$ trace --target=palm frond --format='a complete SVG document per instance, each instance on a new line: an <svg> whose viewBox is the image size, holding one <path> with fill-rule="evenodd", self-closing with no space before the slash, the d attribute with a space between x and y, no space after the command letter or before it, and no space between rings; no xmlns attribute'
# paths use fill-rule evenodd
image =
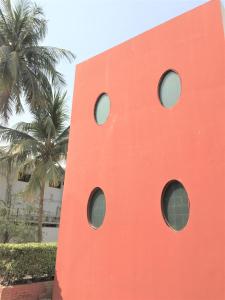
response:
<svg viewBox="0 0 225 300"><path fill-rule="evenodd" d="M53 183L53 185L57 185L63 178L65 173L65 171L58 163L50 162L49 162L46 174L46 181L49 182Z"/></svg>
<svg viewBox="0 0 225 300"><path fill-rule="evenodd" d="M14 126L16 130L22 131L23 132L28 133L32 130L33 126L33 123L31 122L25 122L21 121L23 122L19 122Z"/></svg>
<svg viewBox="0 0 225 300"><path fill-rule="evenodd" d="M5 141L7 142L14 143L23 140L31 140L36 141L36 139L27 133L14 129L2 126L1 124L0 127L0 138Z"/></svg>
<svg viewBox="0 0 225 300"><path fill-rule="evenodd" d="M44 163L40 162L33 170L30 180L24 191L25 198L26 197L32 199L36 197L36 194L38 194L42 185L43 181L45 182L46 167Z"/></svg>
<svg viewBox="0 0 225 300"><path fill-rule="evenodd" d="M55 141L56 143L56 144L61 142L68 141L69 138L70 126L69 126L61 132L58 136Z"/></svg>

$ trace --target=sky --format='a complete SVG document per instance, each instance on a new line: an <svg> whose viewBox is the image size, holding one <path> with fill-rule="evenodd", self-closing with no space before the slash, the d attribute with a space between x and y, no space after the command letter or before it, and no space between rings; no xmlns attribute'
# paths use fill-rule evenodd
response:
<svg viewBox="0 0 225 300"><path fill-rule="evenodd" d="M71 64L65 61L61 62L58 67L59 71L64 74L67 84L66 88L67 92L67 101L68 111L71 111L76 65L81 62L112 47L121 43L162 23L196 7L207 2L206 0L36 0L35 2L43 7L48 23L48 33L43 45L54 46L71 50L76 56L76 60ZM30 121L30 115L26 110L26 113L11 117L8 125L12 125L21 120L26 121ZM11 1L15 4L16 0ZM221 1L225 4L225 0Z"/></svg>

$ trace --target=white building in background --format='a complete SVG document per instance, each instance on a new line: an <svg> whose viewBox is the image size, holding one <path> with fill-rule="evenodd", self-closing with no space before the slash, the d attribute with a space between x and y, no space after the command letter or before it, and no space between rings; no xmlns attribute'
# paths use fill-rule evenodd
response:
<svg viewBox="0 0 225 300"><path fill-rule="evenodd" d="M43 242L53 242L57 241L58 235L58 229L60 217L61 205L63 189L63 184L60 183L58 187L53 187L46 183L45 193L44 198L44 206L43 229ZM21 176L13 179L12 190L12 195L19 195L25 188L28 183L30 175ZM20 201L15 200L14 213L17 216L24 214L24 208L26 203L25 200ZM6 181L5 177L0 176L0 190L1 198L5 200L6 188ZM27 220L32 223L37 223L37 214L33 213L28 215L27 216ZM37 207L38 205L38 199L30 200L30 203Z"/></svg>

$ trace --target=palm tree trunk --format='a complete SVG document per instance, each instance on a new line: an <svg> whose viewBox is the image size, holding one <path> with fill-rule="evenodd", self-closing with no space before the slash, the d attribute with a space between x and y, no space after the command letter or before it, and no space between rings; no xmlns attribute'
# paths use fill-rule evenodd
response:
<svg viewBox="0 0 225 300"><path fill-rule="evenodd" d="M43 212L44 198L45 186L45 182L43 182L41 186L40 193L39 205L38 214L38 242L42 242L42 230L43 216Z"/></svg>
<svg viewBox="0 0 225 300"><path fill-rule="evenodd" d="M5 229L3 235L3 243L8 243L10 238L9 229L10 218L11 214L12 198L12 187L10 179L10 167L7 171L6 180L6 187L7 185L6 191L6 195L5 200L7 213L6 214L6 222Z"/></svg>

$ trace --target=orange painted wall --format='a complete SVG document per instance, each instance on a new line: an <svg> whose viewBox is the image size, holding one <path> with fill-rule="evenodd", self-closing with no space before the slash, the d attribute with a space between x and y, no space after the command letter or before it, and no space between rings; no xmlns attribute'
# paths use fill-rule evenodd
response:
<svg viewBox="0 0 225 300"><path fill-rule="evenodd" d="M107 51L81 64L77 68L71 130L60 231L54 299L76 300L225 300L225 294L225 151L225 71L224 40L219 1L214 0ZM188 193L190 202L190 215L188 225L180 232L173 231L166 225L161 212L161 194L164 186L170 179L177 179L183 183ZM182 82L182 90L180 100L172 109L166 109L160 104L157 93L158 82L161 76L167 69L175 69L180 75ZM106 215L103 225L97 231L90 228L87 219L87 204L90 193L97 185L104 190L106 198ZM98 126L95 122L93 112L96 99L103 92L107 92L111 99L111 109L109 118L104 125Z"/></svg>

